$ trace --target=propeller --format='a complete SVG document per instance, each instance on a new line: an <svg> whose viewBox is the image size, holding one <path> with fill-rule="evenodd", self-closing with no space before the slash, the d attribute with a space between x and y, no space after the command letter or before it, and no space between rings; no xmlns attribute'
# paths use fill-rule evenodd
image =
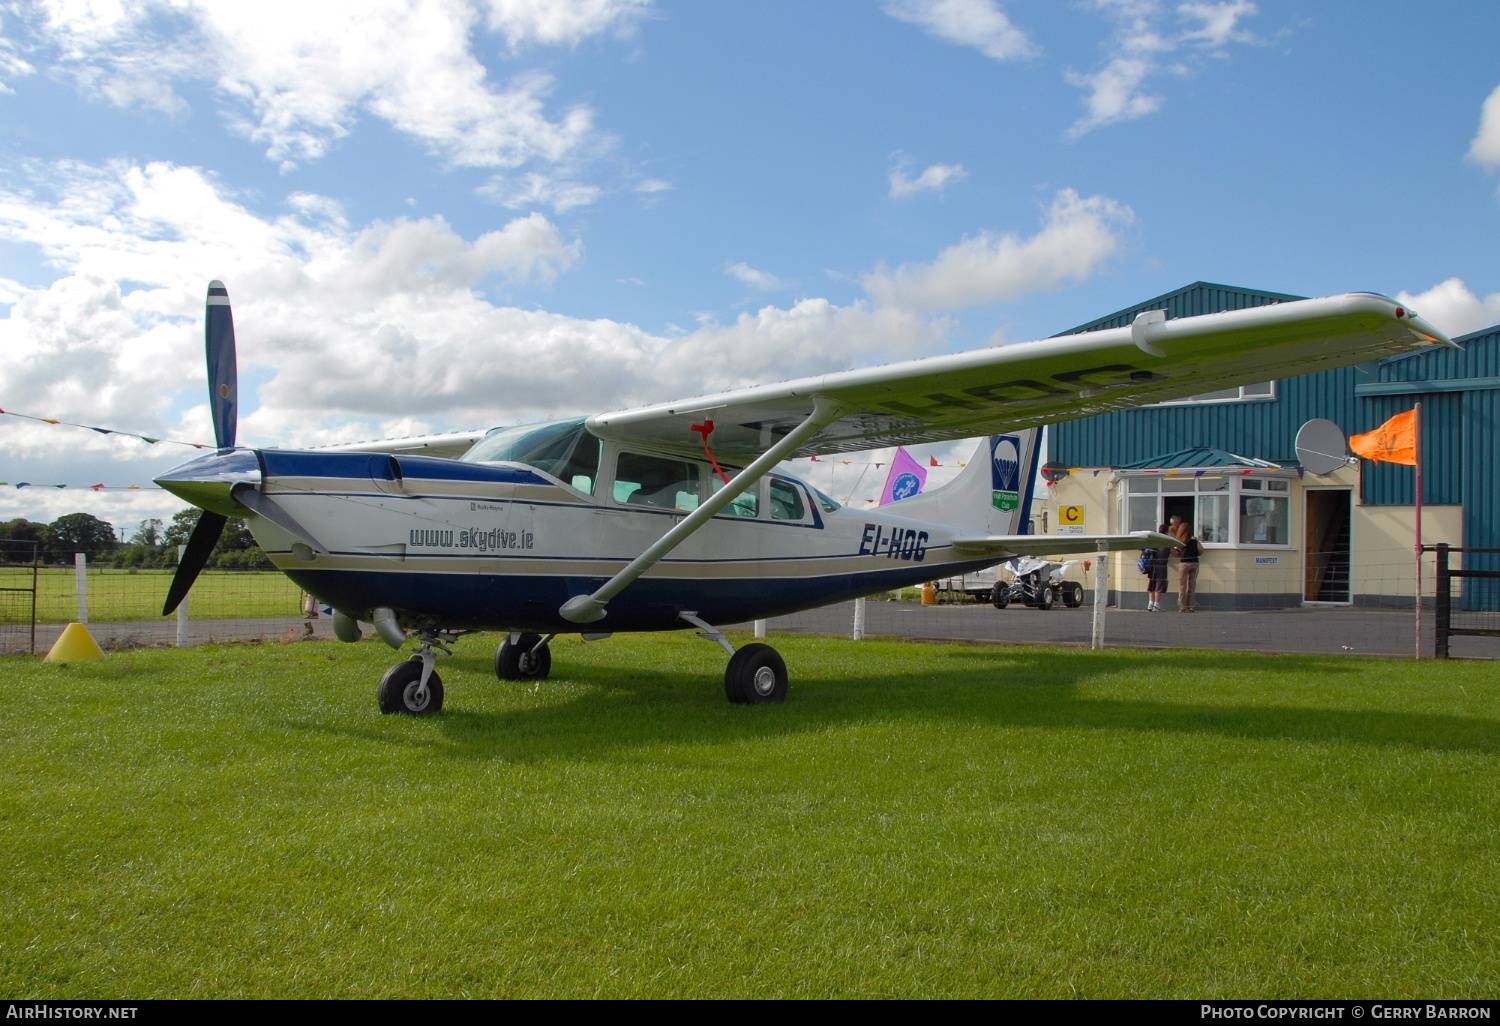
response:
<svg viewBox="0 0 1500 1026"><path fill-rule="evenodd" d="M209 283L205 314L205 344L208 373L210 408L217 446L222 450L234 448L237 426L237 367L233 321L227 290L221 281L215 280ZM205 509L194 527L169 589L162 615L170 615L185 597L209 558L228 521L228 517Z"/></svg>

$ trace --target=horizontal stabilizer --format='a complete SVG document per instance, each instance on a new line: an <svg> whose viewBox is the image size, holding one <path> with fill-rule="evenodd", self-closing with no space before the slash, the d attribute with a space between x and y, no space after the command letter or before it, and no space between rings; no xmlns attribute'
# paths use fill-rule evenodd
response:
<svg viewBox="0 0 1500 1026"><path fill-rule="evenodd" d="M954 538L953 546L959 556L981 558L993 556L996 560L1017 555L1037 556L1167 547L1179 547L1184 543L1166 534L1142 531L1127 534L1105 535L1025 535L1003 536L959 536Z"/></svg>

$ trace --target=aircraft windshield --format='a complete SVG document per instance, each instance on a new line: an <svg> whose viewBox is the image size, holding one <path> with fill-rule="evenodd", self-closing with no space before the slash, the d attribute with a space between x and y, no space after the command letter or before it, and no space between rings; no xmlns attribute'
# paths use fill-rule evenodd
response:
<svg viewBox="0 0 1500 1026"><path fill-rule="evenodd" d="M460 458L467 462L514 462L536 467L586 492L591 492L596 478L600 446L599 440L585 431L583 417L550 423L524 425L490 432Z"/></svg>

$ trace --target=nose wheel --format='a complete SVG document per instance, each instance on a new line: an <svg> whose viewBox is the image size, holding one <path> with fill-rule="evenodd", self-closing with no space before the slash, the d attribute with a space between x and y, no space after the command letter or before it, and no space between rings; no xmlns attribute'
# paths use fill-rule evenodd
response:
<svg viewBox="0 0 1500 1026"><path fill-rule="evenodd" d="M437 672L428 672L424 681L424 662L419 655L409 660L392 667L383 677L378 688L378 699L381 712L385 714L402 713L410 715L429 715L441 711L444 699L444 686Z"/></svg>

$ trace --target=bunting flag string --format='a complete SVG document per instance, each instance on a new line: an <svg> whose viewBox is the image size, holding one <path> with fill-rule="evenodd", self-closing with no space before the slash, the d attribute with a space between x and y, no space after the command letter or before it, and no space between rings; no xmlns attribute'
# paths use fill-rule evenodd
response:
<svg viewBox="0 0 1500 1026"><path fill-rule="evenodd" d="M77 490L88 490L94 492L128 490L162 490L160 486L122 485L110 485L99 483L87 486L82 486L63 484L36 484L27 481L11 482L0 480L0 486L11 486L18 490L29 487L64 489L73 488Z"/></svg>
<svg viewBox="0 0 1500 1026"><path fill-rule="evenodd" d="M812 456L807 458L809 462L814 462L832 466L834 462L847 466L879 467L886 466L889 461L874 462L870 461L859 461L844 459L833 460ZM967 462L957 461L950 463L940 463L933 457L929 457L929 467L954 467L963 468L967 466Z"/></svg>
<svg viewBox="0 0 1500 1026"><path fill-rule="evenodd" d="M150 444L168 443L186 446L198 449L211 449L215 446L167 438L158 438L118 429L112 429L66 421L54 418L36 416L17 412L12 410L0 409L0 414L61 426L70 426L93 431L105 435L119 435L135 438Z"/></svg>

